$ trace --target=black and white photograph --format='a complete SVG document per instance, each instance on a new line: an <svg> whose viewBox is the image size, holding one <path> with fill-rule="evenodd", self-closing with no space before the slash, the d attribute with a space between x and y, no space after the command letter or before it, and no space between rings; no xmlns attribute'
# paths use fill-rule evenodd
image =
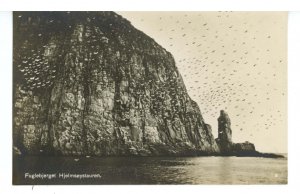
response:
<svg viewBox="0 0 300 194"><path fill-rule="evenodd" d="M230 11L14 11L13 16L12 128L13 150L12 185L231 185L288 185L287 72L287 42L288 12Z"/></svg>

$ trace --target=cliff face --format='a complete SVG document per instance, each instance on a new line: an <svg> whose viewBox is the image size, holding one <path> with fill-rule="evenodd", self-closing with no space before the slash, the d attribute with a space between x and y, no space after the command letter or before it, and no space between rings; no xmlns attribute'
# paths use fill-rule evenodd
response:
<svg viewBox="0 0 300 194"><path fill-rule="evenodd" d="M153 155L212 153L217 153L219 149L211 132L211 127L204 122L199 107L188 95L182 79L176 67L175 62L171 54L142 32L136 29L126 20L112 12L14 12L14 21L14 145L21 149L22 153L37 154L41 152L68 155Z"/></svg>

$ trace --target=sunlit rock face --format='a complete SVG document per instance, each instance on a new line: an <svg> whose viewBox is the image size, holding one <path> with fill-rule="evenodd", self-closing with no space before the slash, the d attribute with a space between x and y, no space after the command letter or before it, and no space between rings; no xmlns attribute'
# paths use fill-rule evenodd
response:
<svg viewBox="0 0 300 194"><path fill-rule="evenodd" d="M22 153L35 154L90 155L104 156L113 155L189 155L212 154L219 152L219 148L214 139L209 125L204 122L199 107L188 95L184 84L171 54L142 32L136 29L125 19L113 12L14 12L14 145L20 149Z"/></svg>

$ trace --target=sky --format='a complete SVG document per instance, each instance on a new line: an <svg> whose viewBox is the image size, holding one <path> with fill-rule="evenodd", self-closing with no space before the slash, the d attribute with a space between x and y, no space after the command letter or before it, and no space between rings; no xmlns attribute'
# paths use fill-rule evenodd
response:
<svg viewBox="0 0 300 194"><path fill-rule="evenodd" d="M182 76L190 97L198 103L205 121L212 126L214 137L217 138L217 119L222 109L229 113L234 142L240 142L249 141L255 144L257 151L268 152L287 153L287 12L117 12L132 23L135 27L151 37L171 53Z"/></svg>

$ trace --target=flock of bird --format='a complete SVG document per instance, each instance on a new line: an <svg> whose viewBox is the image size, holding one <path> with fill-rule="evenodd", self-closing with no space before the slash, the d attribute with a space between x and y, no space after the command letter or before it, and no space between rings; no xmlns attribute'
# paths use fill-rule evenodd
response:
<svg viewBox="0 0 300 194"><path fill-rule="evenodd" d="M273 16L255 13L227 12L165 12L139 13L119 12L122 16L130 20L135 27L142 30L173 54L190 96L199 105L206 122L212 125L216 132L217 126L217 118L221 109L227 110L232 121L232 127L235 134L240 134L251 140L255 134L266 133L276 133L285 126L286 102L286 61L284 36L279 36L278 32L284 33L284 23L279 16Z"/></svg>
<svg viewBox="0 0 300 194"><path fill-rule="evenodd" d="M44 55L43 56L42 50L37 50L39 49L33 50L35 49L31 50L31 54L23 55L20 62L17 66L20 71L23 75L25 80L26 80L27 86L30 90L42 88L50 86L52 83L52 79L56 77L55 76L57 70L51 66L50 62L46 59L42 59Z"/></svg>
<svg viewBox="0 0 300 194"><path fill-rule="evenodd" d="M198 103L206 122L212 125L216 135L217 118L221 109L227 111L232 121L232 127L235 135L243 136L251 141L251 137L255 138L263 133L274 134L282 134L282 128L286 127L286 43L284 38L284 21L280 15L269 15L264 13L220 12L118 12L137 28L153 38L173 55L188 92L192 99ZM50 85L52 77L57 73L51 62L41 58L48 55L44 49L31 50L32 54L24 56L18 65L28 82L30 87L38 88ZM97 56L97 50L95 46L92 54ZM171 95L176 95L177 90L173 90ZM91 36L91 42L98 37ZM103 44L108 41L100 39ZM36 35L42 38L42 34ZM158 109L160 104L155 105ZM46 75L50 77L45 79Z"/></svg>

